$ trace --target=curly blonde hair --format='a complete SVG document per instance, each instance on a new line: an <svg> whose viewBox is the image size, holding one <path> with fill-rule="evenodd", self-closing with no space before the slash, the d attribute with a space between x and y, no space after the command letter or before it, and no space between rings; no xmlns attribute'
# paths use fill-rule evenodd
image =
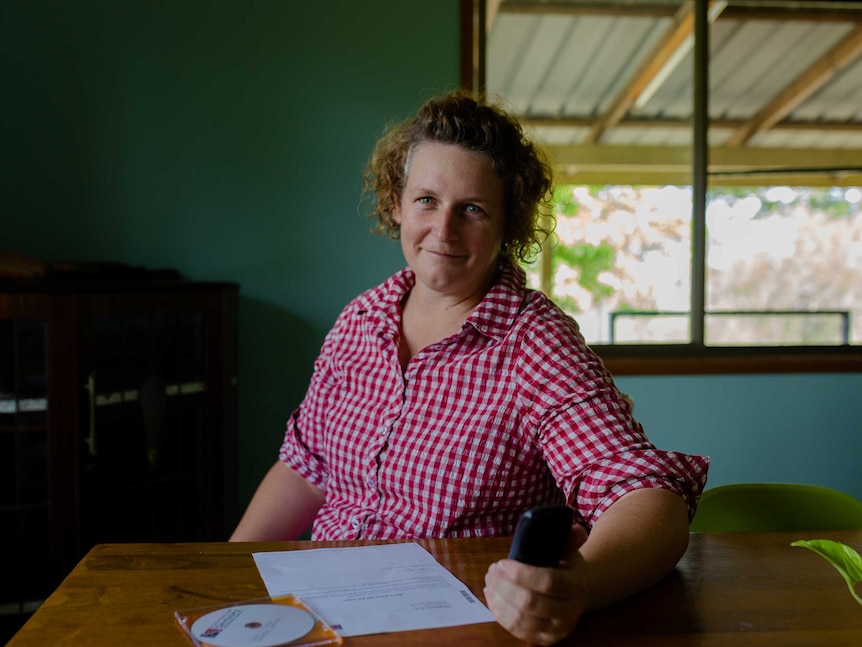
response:
<svg viewBox="0 0 862 647"><path fill-rule="evenodd" d="M396 239L400 237L400 228L392 216L405 186L410 159L421 143L432 142L456 145L485 156L502 182L506 209L504 216L503 254L513 260L530 261L553 230L552 193L553 178L551 168L540 148L526 138L518 121L499 106L493 105L485 99L464 91L456 91L430 100L420 108L416 116L390 127L378 141L364 173L365 191L376 195L376 204L370 217L375 220L375 231Z"/></svg>

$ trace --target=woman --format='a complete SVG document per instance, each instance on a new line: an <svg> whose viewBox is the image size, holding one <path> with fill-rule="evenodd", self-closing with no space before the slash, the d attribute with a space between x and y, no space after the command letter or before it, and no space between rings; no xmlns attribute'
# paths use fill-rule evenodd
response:
<svg viewBox="0 0 862 647"><path fill-rule="evenodd" d="M400 240L407 267L345 307L323 344L306 397L290 418L279 458L261 484L231 540L240 541L296 538L313 523L313 539L400 538L439 536L511 535L521 514L535 505L567 502L576 512L569 553L558 568L539 568L504 559L489 568L484 596L500 624L522 639L546 645L570 634L584 610L605 606L651 584L671 570L687 546L688 524L706 479L708 459L658 450L649 442L600 360L585 344L575 323L540 292L529 290L517 261L526 259L546 234L538 224L552 187L549 167L536 147L526 140L517 122L500 109L460 92L431 100L412 118L390 130L378 143L365 176L375 195L379 229Z"/></svg>

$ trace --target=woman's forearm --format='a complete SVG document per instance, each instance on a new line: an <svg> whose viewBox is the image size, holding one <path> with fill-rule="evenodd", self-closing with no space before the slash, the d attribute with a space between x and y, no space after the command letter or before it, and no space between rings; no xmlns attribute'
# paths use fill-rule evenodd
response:
<svg viewBox="0 0 862 647"><path fill-rule="evenodd" d="M594 525L587 541L580 550L587 567L588 587L587 610L603 608L656 583L672 570L687 548L689 535L687 507L682 499L671 491L651 488L632 491L622 497L606 510Z"/></svg>
<svg viewBox="0 0 862 647"><path fill-rule="evenodd" d="M317 512L324 502L324 495L319 489L307 481L290 467L278 461L271 468L262 481L237 527L230 538L230 541L271 541L295 539L310 527Z"/></svg>

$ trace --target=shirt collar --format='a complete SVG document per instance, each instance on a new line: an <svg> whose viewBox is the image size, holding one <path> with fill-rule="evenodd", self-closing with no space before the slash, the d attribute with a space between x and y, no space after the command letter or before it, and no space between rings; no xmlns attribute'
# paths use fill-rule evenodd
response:
<svg viewBox="0 0 862 647"><path fill-rule="evenodd" d="M415 275L408 266L401 270L387 279L375 289L371 289L361 295L356 302L356 314L371 316L384 324L394 324L400 320L400 314L401 304L405 295L410 291L415 283Z"/></svg>
<svg viewBox="0 0 862 647"><path fill-rule="evenodd" d="M523 269L513 261L503 260L500 264L500 269L497 280L479 304L469 316L466 323L473 326L479 332L489 337L497 339L503 337L508 329L512 326L517 315L521 309L526 291L526 275Z"/></svg>
<svg viewBox="0 0 862 647"><path fill-rule="evenodd" d="M483 335L493 338L501 338L511 326L521 308L526 291L526 275L523 269L515 262L503 260L495 283L467 319L464 325L470 325ZM368 313L392 322L400 319L400 308L404 297L415 284L415 274L408 266L387 279L380 287L379 291L371 291L359 299L358 310L360 314ZM376 292L377 299L368 298L372 292Z"/></svg>

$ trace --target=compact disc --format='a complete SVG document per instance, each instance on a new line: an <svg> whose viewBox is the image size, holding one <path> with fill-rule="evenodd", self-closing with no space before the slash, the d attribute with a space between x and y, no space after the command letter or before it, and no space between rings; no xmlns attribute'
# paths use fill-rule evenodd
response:
<svg viewBox="0 0 862 647"><path fill-rule="evenodd" d="M192 625L192 635L204 644L216 647L275 647L289 643L305 635L315 627L315 618L306 611L294 607L277 604L241 604L220 609L206 614L195 621Z"/></svg>

